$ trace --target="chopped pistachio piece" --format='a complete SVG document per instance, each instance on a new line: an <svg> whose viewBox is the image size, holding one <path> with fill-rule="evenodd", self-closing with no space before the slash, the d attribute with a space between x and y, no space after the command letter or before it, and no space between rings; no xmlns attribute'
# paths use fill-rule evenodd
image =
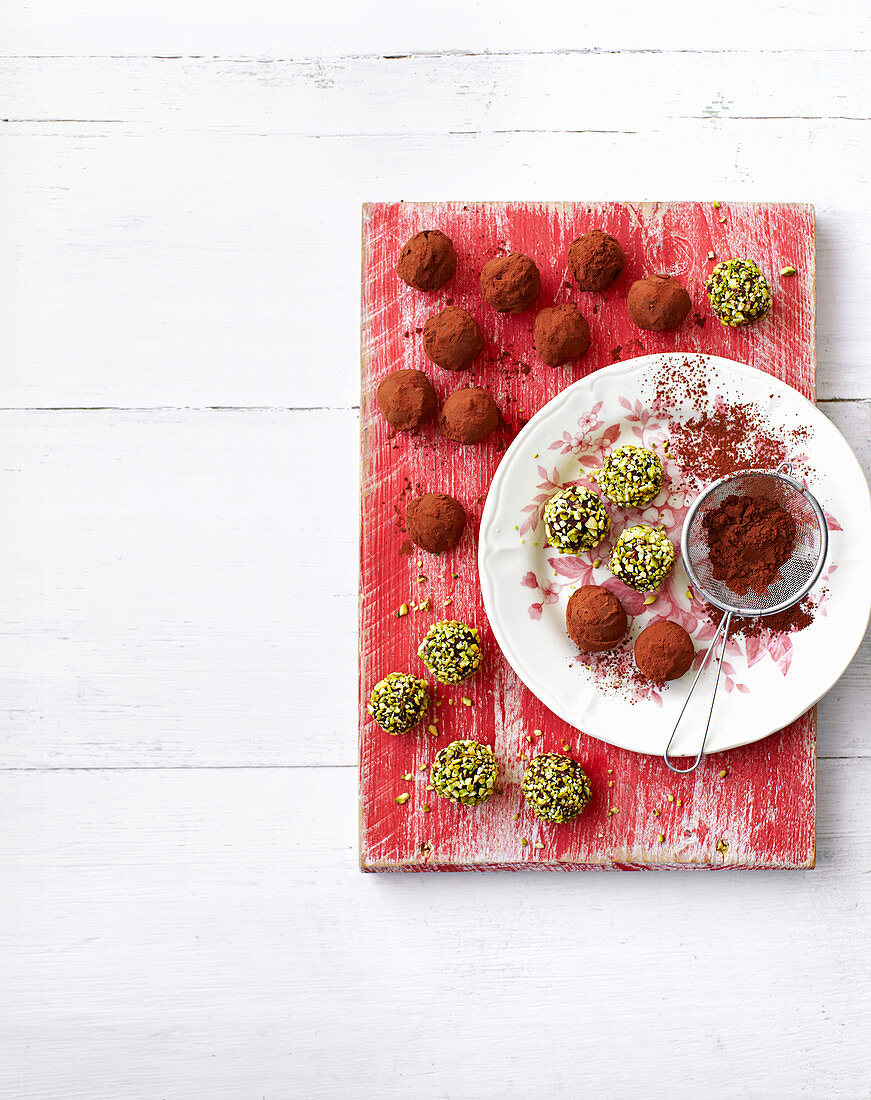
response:
<svg viewBox="0 0 871 1100"><path fill-rule="evenodd" d="M395 798L395 802L401 805L406 803L409 800L410 796L407 792L399 795Z"/></svg>
<svg viewBox="0 0 871 1100"><path fill-rule="evenodd" d="M791 266L786 266L780 270L780 275L786 277L795 275L797 273L795 268Z"/></svg>
<svg viewBox="0 0 871 1100"><path fill-rule="evenodd" d="M396 614L399 617L403 617L409 613L409 609L407 603L403 603L400 607Z"/></svg>

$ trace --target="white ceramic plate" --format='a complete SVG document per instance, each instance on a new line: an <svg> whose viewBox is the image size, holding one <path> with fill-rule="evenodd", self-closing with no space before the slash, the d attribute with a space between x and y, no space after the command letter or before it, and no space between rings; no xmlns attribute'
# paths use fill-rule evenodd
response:
<svg viewBox="0 0 871 1100"><path fill-rule="evenodd" d="M648 355L602 369L570 386L533 417L512 443L495 474L484 509L479 536L479 570L484 602L495 637L516 674L543 703L573 726L601 740L633 751L662 754L694 674L656 690L632 672L631 650L583 665L565 630L565 607L572 590L581 584L604 583L618 594L631 617L631 641L654 618L675 619L691 632L699 657L714 630L697 599L691 599L681 558L653 605L615 580L606 567L610 541L580 557L559 555L546 544L540 506L559 485L583 479L607 451L626 442L657 447L667 439L671 420L685 421L710 410L716 397L757 405L775 431L808 430L800 442L787 434L798 472L826 511L830 529L829 552L821 580L810 596L816 605L812 624L800 632L730 641L706 751L717 752L759 740L799 717L833 686L849 664L863 638L871 612L871 580L868 548L871 544L871 498L863 472L845 439L825 416L793 388L756 369L714 356ZM674 479L645 510L612 508L612 538L631 522L662 522L677 548L683 517L696 492L681 484L676 465L665 465ZM665 417L652 412L657 370L677 364L704 382L708 396ZM694 756L701 739L714 674L708 669L700 681L671 751Z"/></svg>

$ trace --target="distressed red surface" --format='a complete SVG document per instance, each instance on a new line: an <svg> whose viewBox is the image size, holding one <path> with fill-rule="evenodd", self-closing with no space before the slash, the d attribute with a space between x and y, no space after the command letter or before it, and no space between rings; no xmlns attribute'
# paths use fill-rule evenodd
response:
<svg viewBox="0 0 871 1100"><path fill-rule="evenodd" d="M790 204L687 203L503 203L371 204L363 208L363 250L360 649L360 771L361 865L365 870L626 869L693 867L794 868L814 865L815 710L756 745L708 757L694 774L673 776L658 756L640 756L596 741L559 720L518 681L498 650L487 623L477 583L477 529L489 482L514 430L568 384L614 360L659 351L707 352L738 360L774 374L814 399L814 227L812 206ZM438 686L438 737L422 728L393 738L372 723L364 706L372 685L390 671L426 672L415 653L428 625L440 618L456 618L479 625L487 657L477 677L455 689ZM532 348L533 309L515 318L497 314L482 301L477 278L482 264L500 249L524 251L540 265L543 288L537 307L574 300L590 322L594 344L578 366L551 369L539 361ZM494 394L509 426L480 447L462 448L441 438L433 422L414 435L392 434L374 404L376 386L391 369L424 369L440 397L465 385L482 384ZM584 764L594 787L593 801L582 816L570 824L545 826L524 809L519 787L525 757L563 746ZM460 736L493 744L500 766L500 793L479 809L457 807L426 791L428 767L439 747ZM712 249L719 258L753 257L772 280L774 304L768 319L743 329L724 329L709 312L703 288ZM446 491L464 503L471 521L459 547L442 557L400 553L408 485L419 491ZM425 358L419 328L450 301L471 311L485 332L488 347L473 371L453 376ZM655 334L638 331L628 320L624 298L633 279L659 270L679 275L693 298L694 315L675 333ZM429 295L409 289L394 273L400 247L413 233L439 227L451 237L459 254L458 274L443 290ZM602 294L584 294L567 285L566 249L577 234L602 227L622 241L628 265L617 285ZM428 598L432 609L396 618L397 608ZM799 270L791 279L777 275L786 264ZM411 799L400 807L394 797L407 790Z"/></svg>

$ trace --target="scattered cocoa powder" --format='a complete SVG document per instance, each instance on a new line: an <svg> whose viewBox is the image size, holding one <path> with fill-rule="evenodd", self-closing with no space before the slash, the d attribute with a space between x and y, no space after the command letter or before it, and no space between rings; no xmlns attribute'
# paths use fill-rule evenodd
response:
<svg viewBox="0 0 871 1100"><path fill-rule="evenodd" d="M810 626L814 620L814 605L809 599L773 615L741 619L734 619L730 630L731 635L752 638L761 636L768 632L775 635L798 633ZM722 618L722 612L708 605L708 620L717 626Z"/></svg>

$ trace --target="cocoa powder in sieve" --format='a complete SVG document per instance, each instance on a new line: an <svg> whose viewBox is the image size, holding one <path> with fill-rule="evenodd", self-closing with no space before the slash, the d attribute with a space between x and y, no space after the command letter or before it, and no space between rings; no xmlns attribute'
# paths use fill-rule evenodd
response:
<svg viewBox="0 0 871 1100"><path fill-rule="evenodd" d="M780 569L789 559L795 546L797 529L794 517L779 502L760 496L731 494L703 516L702 524L707 536L711 564L714 577L722 581L735 593L743 595L751 589L760 595L781 576Z"/></svg>

